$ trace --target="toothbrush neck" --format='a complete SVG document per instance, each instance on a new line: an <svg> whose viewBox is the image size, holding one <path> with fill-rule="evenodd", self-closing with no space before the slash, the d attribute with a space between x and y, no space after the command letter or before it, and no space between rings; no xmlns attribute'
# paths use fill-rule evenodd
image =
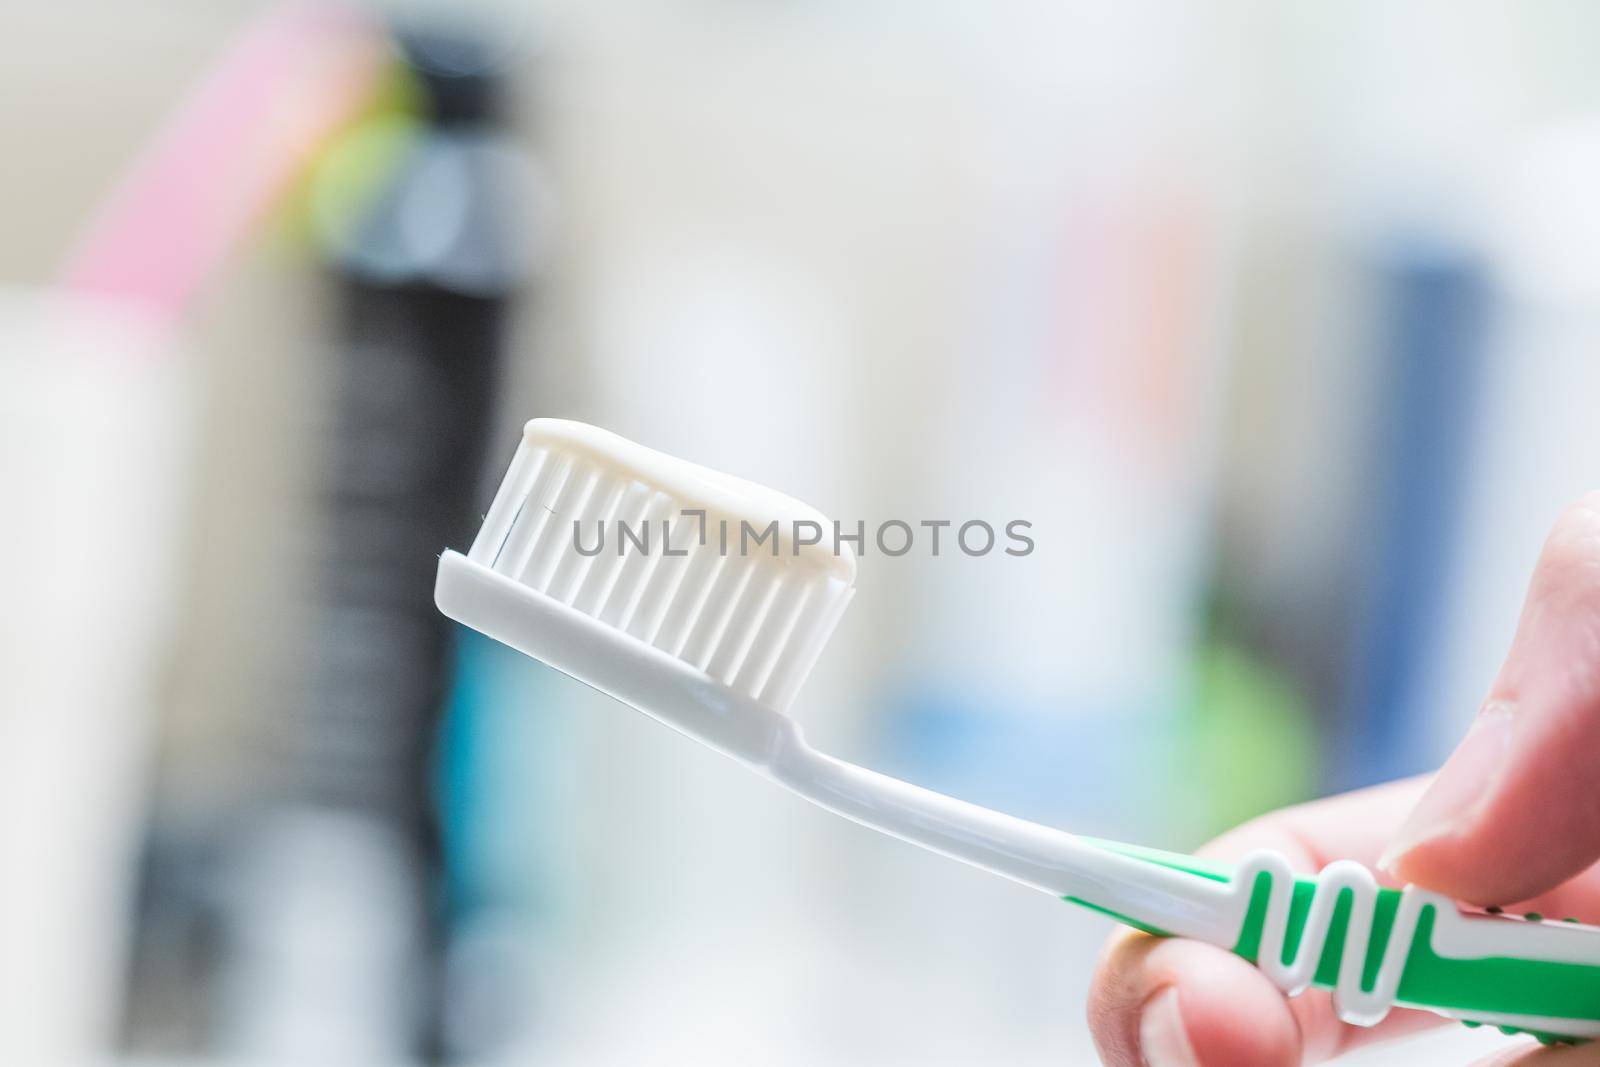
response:
<svg viewBox="0 0 1600 1067"><path fill-rule="evenodd" d="M791 742L776 753L767 770L776 781L814 803L851 820L1054 895L1071 891L1062 878L1064 869L1074 866L1073 861L1102 851L1060 831L992 811L835 758L809 747L796 727Z"/></svg>
<svg viewBox="0 0 1600 1067"><path fill-rule="evenodd" d="M1053 895L1075 898L1158 924L1176 933L1209 932L1230 908L1226 886L1106 850L1067 833L977 806L837 759L809 747L796 726L764 768L773 779L816 804L859 823Z"/></svg>

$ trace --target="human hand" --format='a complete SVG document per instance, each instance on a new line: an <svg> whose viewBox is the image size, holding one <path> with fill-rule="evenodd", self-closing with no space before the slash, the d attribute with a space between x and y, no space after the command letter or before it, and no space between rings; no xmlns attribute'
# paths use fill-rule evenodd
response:
<svg viewBox="0 0 1600 1067"><path fill-rule="evenodd" d="M1221 837L1200 854L1233 861L1258 848L1276 849L1303 871L1314 872L1335 859L1351 858L1376 869L1387 885L1419 884L1466 902L1600 923L1600 663L1600 498L1600 492L1577 501L1558 520L1536 566L1510 652L1466 736L1438 774L1351 793L1268 814ZM1089 1020L1099 1052L1110 1067L1292 1067L1324 1060L1356 1047L1445 1022L1430 1013L1397 1009L1379 1026L1364 1030L1338 1021L1328 993L1317 989L1288 1000L1252 964L1211 945L1123 931L1111 938L1100 960L1089 997ZM1600 1066L1600 1043L1585 1046L1517 1049L1493 1055L1485 1064L1548 1067Z"/></svg>

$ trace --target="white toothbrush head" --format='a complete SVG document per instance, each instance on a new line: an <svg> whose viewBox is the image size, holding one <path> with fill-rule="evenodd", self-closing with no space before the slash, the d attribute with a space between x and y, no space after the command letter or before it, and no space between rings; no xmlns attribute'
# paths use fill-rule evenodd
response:
<svg viewBox="0 0 1600 1067"><path fill-rule="evenodd" d="M646 448L595 427L565 420L537 419L527 423L520 446L468 555L447 551L441 558L435 601L445 613L715 746L746 758L760 758L747 750L786 712L853 594L856 565L848 544L838 544L833 524L799 500ZM707 719L706 701L723 708L723 722Z"/></svg>

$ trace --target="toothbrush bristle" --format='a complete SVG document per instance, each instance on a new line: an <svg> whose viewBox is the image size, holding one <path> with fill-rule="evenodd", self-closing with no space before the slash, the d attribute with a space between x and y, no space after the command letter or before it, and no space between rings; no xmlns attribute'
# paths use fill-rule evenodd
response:
<svg viewBox="0 0 1600 1067"><path fill-rule="evenodd" d="M799 509L802 505L693 466L672 461L591 428L550 420L536 420L528 429L470 551L469 558L685 662L739 692L777 710L788 708L853 593L854 557L836 555L831 544L796 544L791 531L748 552L741 552L739 521L761 531L772 521L792 522L796 513L772 514L762 504L773 499ZM732 524L726 549L718 532L721 520ZM638 463L640 455L659 462Z"/></svg>

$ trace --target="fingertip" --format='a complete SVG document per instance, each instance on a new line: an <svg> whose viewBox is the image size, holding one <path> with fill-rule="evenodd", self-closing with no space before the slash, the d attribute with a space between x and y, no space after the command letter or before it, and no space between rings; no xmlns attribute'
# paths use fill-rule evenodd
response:
<svg viewBox="0 0 1600 1067"><path fill-rule="evenodd" d="M1485 1058L1475 1061L1472 1067L1593 1067L1600 1062L1600 1052L1593 1045L1571 1046L1542 1046L1523 1044L1498 1051Z"/></svg>
<svg viewBox="0 0 1600 1067"><path fill-rule="evenodd" d="M1138 1025L1139 1048L1144 1063L1149 1067L1201 1067L1201 1062L1188 1033L1188 1027L1184 1020L1179 990L1176 985L1163 987L1145 1002L1140 1014Z"/></svg>
<svg viewBox="0 0 1600 1067"><path fill-rule="evenodd" d="M1401 883L1413 883L1477 905L1507 904L1532 898L1559 885L1591 865L1600 849L1594 801L1573 795L1600 770L1589 754L1574 754L1575 743L1552 743L1547 735L1548 723L1524 723L1473 729L1380 860L1380 869ZM1499 767L1454 804L1447 802L1461 787L1458 760L1480 737L1496 745L1494 735L1503 730L1516 735L1503 747Z"/></svg>
<svg viewBox="0 0 1600 1067"><path fill-rule="evenodd" d="M1170 976L1178 997L1186 1033L1195 1053L1198 1067L1290 1067L1301 1062L1301 1034L1287 1000L1256 968L1237 956L1211 946L1194 942L1172 941L1152 953L1151 965L1157 975Z"/></svg>
<svg viewBox="0 0 1600 1067"><path fill-rule="evenodd" d="M1423 886L1469 904L1490 905L1520 899L1528 894L1519 892L1513 887L1524 881L1522 877L1504 872L1496 856L1491 863L1474 854L1480 851L1472 838L1458 839L1452 837L1422 842L1396 854L1383 868L1384 872L1400 883Z"/></svg>
<svg viewBox="0 0 1600 1067"><path fill-rule="evenodd" d="M1145 988L1144 959L1160 942L1156 938L1120 927L1107 941L1094 972L1086 1005L1089 1029L1102 1061L1108 1067L1140 1067L1140 1057L1137 1027L1140 1007L1151 991Z"/></svg>
<svg viewBox="0 0 1600 1067"><path fill-rule="evenodd" d="M1403 824L1383 858L1394 876L1475 903L1506 903L1545 892L1591 865L1600 855L1600 804L1591 785L1600 774L1600 494L1589 494L1565 510L1546 541L1533 574L1510 650L1474 723Z"/></svg>
<svg viewBox="0 0 1600 1067"><path fill-rule="evenodd" d="M1160 940L1141 936L1137 939L1125 937L1114 940L1103 960L1090 1001L1090 1026L1105 1062L1120 1067L1240 1067L1291 1067L1301 1061L1300 1031L1286 1000L1259 971L1238 957L1219 948L1183 939Z"/></svg>

